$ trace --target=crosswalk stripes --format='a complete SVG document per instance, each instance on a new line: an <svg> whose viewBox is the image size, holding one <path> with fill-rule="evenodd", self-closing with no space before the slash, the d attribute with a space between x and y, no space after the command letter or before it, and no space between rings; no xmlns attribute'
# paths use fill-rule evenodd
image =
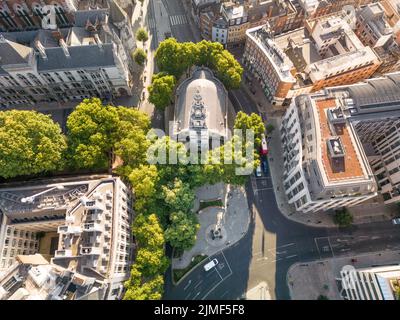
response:
<svg viewBox="0 0 400 320"><path fill-rule="evenodd" d="M154 19L150 18L148 20L148 28L151 29L155 29L155 23Z"/></svg>
<svg viewBox="0 0 400 320"><path fill-rule="evenodd" d="M177 15L173 16L170 16L170 21L172 26L177 25L187 24L188 22L186 15Z"/></svg>

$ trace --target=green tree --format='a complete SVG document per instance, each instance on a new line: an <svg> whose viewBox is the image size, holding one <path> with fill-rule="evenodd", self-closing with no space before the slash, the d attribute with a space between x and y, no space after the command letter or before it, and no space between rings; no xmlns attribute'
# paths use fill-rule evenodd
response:
<svg viewBox="0 0 400 320"><path fill-rule="evenodd" d="M250 115L249 115L241 111L239 111L236 116L234 125L234 129L241 129L242 131L242 136L245 140L246 134L246 130L253 130L254 134L254 138L255 146L258 146L257 147L261 145L261 135L265 133L265 126L260 116L254 113Z"/></svg>
<svg viewBox="0 0 400 320"><path fill-rule="evenodd" d="M174 89L176 84L176 80L174 76L166 75L161 77L153 77L152 84L148 87L149 97L149 101L155 105L155 107L162 110L172 103L173 99Z"/></svg>
<svg viewBox="0 0 400 320"><path fill-rule="evenodd" d="M227 89L234 89L240 87L243 71L243 69L239 63L229 51L225 50L217 53L215 51L212 55L211 64L212 62L212 68L215 72L217 77L222 81Z"/></svg>
<svg viewBox="0 0 400 320"><path fill-rule="evenodd" d="M210 184L214 184L223 181L221 182L237 185L244 185L247 181L250 175L259 164L259 158L250 142L238 143L236 142L242 140L235 136L222 146L214 149L209 152L209 158L207 163L204 167L203 173ZM247 156L246 151L250 150L251 154Z"/></svg>
<svg viewBox="0 0 400 320"><path fill-rule="evenodd" d="M135 261L136 265L137 263L138 268L145 277L150 277L155 276L158 274L163 274L166 270L168 268L169 262L168 258L165 255L163 248L156 249L143 247L138 249Z"/></svg>
<svg viewBox="0 0 400 320"><path fill-rule="evenodd" d="M132 286L130 283L126 286L127 290L124 296L123 300L159 300L162 298L164 283L163 275L159 275L150 279L145 282L140 281L135 283Z"/></svg>
<svg viewBox="0 0 400 320"><path fill-rule="evenodd" d="M71 162L74 166L82 168L103 168L107 167L110 155L116 136L116 132L119 122L118 114L114 107L107 106L103 106L100 99L95 98L91 99L86 99L78 105L68 118L67 122L68 134L68 139L70 150Z"/></svg>
<svg viewBox="0 0 400 320"><path fill-rule="evenodd" d="M21 111L13 110L0 112L0 177L9 178L21 175L30 175L62 169L64 163L63 158L64 151L66 150L66 142L59 125L53 122L50 117L34 111Z"/></svg>
<svg viewBox="0 0 400 320"><path fill-rule="evenodd" d="M214 68L214 65L212 65L213 56L224 51L224 48L222 44L218 42L211 42L206 40L202 40L196 44L196 54L197 54L195 63L193 64L200 66L204 66L212 68Z"/></svg>
<svg viewBox="0 0 400 320"><path fill-rule="evenodd" d="M347 208L344 208L340 210L336 210L334 217L334 223L340 226L341 227L346 227L351 225L353 221L353 217L349 211L348 212Z"/></svg>
<svg viewBox="0 0 400 320"><path fill-rule="evenodd" d="M181 211L171 213L170 218L170 223L169 227L165 230L165 237L167 241L171 244L171 246L179 250L187 250L193 247L196 241L196 235L198 230L200 226L198 223L196 216L192 213L187 214Z"/></svg>
<svg viewBox="0 0 400 320"><path fill-rule="evenodd" d="M171 211L181 211L186 212L192 209L195 196L193 189L191 189L190 184L184 183L179 179L175 179L174 181L167 186L162 186L162 192L166 203Z"/></svg>
<svg viewBox="0 0 400 320"><path fill-rule="evenodd" d="M136 33L136 40L142 42L144 44L149 38L147 31L143 28L139 28Z"/></svg>
<svg viewBox="0 0 400 320"><path fill-rule="evenodd" d="M142 214L138 214L134 221L132 231L138 243L142 246L153 248L161 248L165 245L164 233L156 215L152 214L146 216Z"/></svg>
<svg viewBox="0 0 400 320"><path fill-rule="evenodd" d="M142 112L131 108L108 106L103 105L100 99L96 98L86 99L75 108L68 118L67 122L69 151L68 154L70 165L79 168L106 168L114 153L122 158L126 165L137 165L144 162L145 158L144 152L147 148L145 140L145 135L150 126L150 120L148 116Z"/></svg>
<svg viewBox="0 0 400 320"><path fill-rule="evenodd" d="M147 54L146 53L143 49L139 48L138 48L132 53L132 57L137 64L141 66L143 66L144 65L147 58Z"/></svg>
<svg viewBox="0 0 400 320"><path fill-rule="evenodd" d="M137 168L133 169L129 177L136 199L135 204L135 210L141 210L145 208L148 200L154 197L156 192L156 187L158 180L158 174L157 167L153 165L141 165Z"/></svg>
<svg viewBox="0 0 400 320"><path fill-rule="evenodd" d="M189 64L187 60L189 57L184 49L182 44L177 42L176 38L168 38L160 43L155 55L155 57L159 70L167 73L174 76L179 79L182 74L187 68L188 64Z"/></svg>

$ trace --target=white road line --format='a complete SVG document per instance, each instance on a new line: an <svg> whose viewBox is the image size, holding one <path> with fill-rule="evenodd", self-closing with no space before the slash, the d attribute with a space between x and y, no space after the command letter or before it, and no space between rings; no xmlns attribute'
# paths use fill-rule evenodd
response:
<svg viewBox="0 0 400 320"><path fill-rule="evenodd" d="M184 290L185 290L189 287L192 282L192 280L189 280L189 281L185 287L184 286Z"/></svg>
<svg viewBox="0 0 400 320"><path fill-rule="evenodd" d="M224 279L219 272L216 267L214 267L217 273L220 277L221 281L225 280Z"/></svg>
<svg viewBox="0 0 400 320"><path fill-rule="evenodd" d="M186 301L188 298L192 293L191 291L185 298Z"/></svg>
<svg viewBox="0 0 400 320"><path fill-rule="evenodd" d="M317 239L321 239L319 238L314 238L315 244L319 254L319 255L321 259L321 254L318 244Z"/></svg>
<svg viewBox="0 0 400 320"><path fill-rule="evenodd" d="M226 277L228 277L232 274L233 274L232 270L229 263L224 254L222 250L221 252L222 254L228 267L230 271L230 274Z"/></svg>
<svg viewBox="0 0 400 320"><path fill-rule="evenodd" d="M172 26L179 25L188 24L187 19L185 15L173 15L175 16L170 16L170 22Z"/></svg>
<svg viewBox="0 0 400 320"><path fill-rule="evenodd" d="M273 187L269 187L271 188L262 188L255 190L258 191L272 190L273 190Z"/></svg>
<svg viewBox="0 0 400 320"><path fill-rule="evenodd" d="M278 247L278 248L282 248L290 246L295 245L295 243L292 243L284 245Z"/></svg>
<svg viewBox="0 0 400 320"><path fill-rule="evenodd" d="M194 300L198 297L196 296L199 296L201 292L198 292L194 297L192 300Z"/></svg>
<svg viewBox="0 0 400 320"><path fill-rule="evenodd" d="M297 254L292 255L288 256L287 255L286 259L289 259L297 256Z"/></svg>
<svg viewBox="0 0 400 320"><path fill-rule="evenodd" d="M195 289L197 289L198 285L199 287L203 282L203 280L200 280L196 285L194 288Z"/></svg>
<svg viewBox="0 0 400 320"><path fill-rule="evenodd" d="M333 257L335 256L331 245L329 237L328 236L328 241L331 252Z"/></svg>

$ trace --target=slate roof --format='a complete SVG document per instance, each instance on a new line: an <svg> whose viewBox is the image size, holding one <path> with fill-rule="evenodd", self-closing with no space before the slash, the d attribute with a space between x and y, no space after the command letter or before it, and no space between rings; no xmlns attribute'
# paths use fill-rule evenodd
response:
<svg viewBox="0 0 400 320"><path fill-rule="evenodd" d="M32 48L26 46L9 40L4 37L5 36L0 35L0 65L3 66L10 65L27 64L32 53Z"/></svg>

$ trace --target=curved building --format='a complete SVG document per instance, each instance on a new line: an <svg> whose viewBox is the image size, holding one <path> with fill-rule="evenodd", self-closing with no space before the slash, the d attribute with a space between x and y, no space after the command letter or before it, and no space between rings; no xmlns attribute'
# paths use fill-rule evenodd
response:
<svg viewBox="0 0 400 320"><path fill-rule="evenodd" d="M193 72L192 76L181 83L177 89L173 124L170 130L172 136L176 140L188 144L196 144L199 149L209 145L213 139L219 141L228 137L227 130L227 109L228 103L227 92L224 86L213 74L209 69L203 68L198 68Z"/></svg>

